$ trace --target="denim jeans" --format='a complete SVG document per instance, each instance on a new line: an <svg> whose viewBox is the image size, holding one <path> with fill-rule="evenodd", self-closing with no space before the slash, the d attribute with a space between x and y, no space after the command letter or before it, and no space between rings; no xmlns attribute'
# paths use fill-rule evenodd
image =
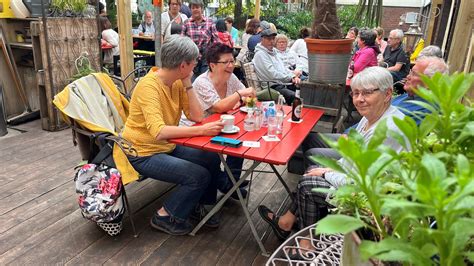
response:
<svg viewBox="0 0 474 266"><path fill-rule="evenodd" d="M171 153L160 153L144 157L129 157L129 161L138 172L146 177L179 185L174 192L164 201L163 206L168 213L176 220L181 222L187 220L188 216L198 203L209 205L215 204L217 195L217 182L224 177L220 168L220 160L217 154L181 146L177 146Z"/></svg>
<svg viewBox="0 0 474 266"><path fill-rule="evenodd" d="M239 157L229 156L227 156L226 161L236 181L240 179L244 159ZM218 186L217 186L220 191L224 193L226 193L233 185L231 180L224 168L224 177L219 179Z"/></svg>
<svg viewBox="0 0 474 266"><path fill-rule="evenodd" d="M207 61L204 56L200 59L199 59L196 65L193 70L192 82L200 75L208 70L209 68Z"/></svg>

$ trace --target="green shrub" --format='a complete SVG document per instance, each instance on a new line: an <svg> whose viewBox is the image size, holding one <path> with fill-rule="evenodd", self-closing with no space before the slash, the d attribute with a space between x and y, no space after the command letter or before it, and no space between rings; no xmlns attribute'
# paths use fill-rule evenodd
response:
<svg viewBox="0 0 474 266"><path fill-rule="evenodd" d="M466 105L461 104L461 99L471 87L474 81L474 73L446 76L435 74L431 79L421 77L429 89L421 89L416 93L428 102L415 102L431 111L419 126L408 116L403 119L394 119L395 123L404 135L388 132L385 123L380 123L369 143L365 143L362 137L352 129L348 138L341 138L336 142L328 141L340 154L354 166L350 169L341 167L337 162L324 158L314 158L319 162L340 172L344 172L352 182L338 190L335 195L334 202L339 209L339 214L326 217L318 223L316 229L318 233L344 233L363 228L369 229L375 235L374 239L365 239L360 247L361 256L366 259L375 258L384 261L396 261L414 265L461 265L474 260L473 243L474 229L474 105L470 102ZM403 146L411 149L398 153L382 144L388 133ZM358 201L350 201L351 196Z"/></svg>

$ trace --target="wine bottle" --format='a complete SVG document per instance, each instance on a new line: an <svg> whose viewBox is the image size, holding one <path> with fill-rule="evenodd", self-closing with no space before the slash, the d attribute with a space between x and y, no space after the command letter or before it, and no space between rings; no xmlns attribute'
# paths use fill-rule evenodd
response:
<svg viewBox="0 0 474 266"><path fill-rule="evenodd" d="M301 118L302 104L302 102L300 98L300 90L301 89L297 88L295 94L295 98L292 104L292 121L298 122Z"/></svg>

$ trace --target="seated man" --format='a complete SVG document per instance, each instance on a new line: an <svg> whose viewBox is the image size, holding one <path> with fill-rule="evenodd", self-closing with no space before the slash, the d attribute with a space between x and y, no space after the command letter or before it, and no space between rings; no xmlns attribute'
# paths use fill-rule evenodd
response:
<svg viewBox="0 0 474 266"><path fill-rule="evenodd" d="M424 118L425 114L430 110L409 101L425 101L413 92L420 86L426 86L420 78L421 73L431 78L436 73L447 74L449 69L445 61L441 58L433 56L424 56L419 58L408 75L404 87L405 93L396 97L392 102L392 105L397 107L405 114L413 118L418 126Z"/></svg>
<svg viewBox="0 0 474 266"><path fill-rule="evenodd" d="M263 220L271 225L274 232L279 239L284 240L290 235L293 226L297 221L301 229L316 222L325 216L328 213L325 193L313 191L313 188L337 188L343 186L348 181L345 173L337 172L330 168L325 168L319 167L311 169L299 180L297 188L297 199L283 216L279 217L269 209L262 205L258 207L259 213ZM400 129L396 126L393 120L394 116L402 120L405 115L396 108L391 105L392 89L392 81L391 74L386 69L379 67L369 67L361 72L352 80L351 87L351 93L355 107L363 117L356 130L364 139L366 143L370 141L378 124L385 119L388 130L401 133ZM384 144L389 147L398 152L404 148L389 134L387 134ZM339 163L344 169L348 169L352 167L350 162L342 158Z"/></svg>
<svg viewBox="0 0 474 266"><path fill-rule="evenodd" d="M145 35L148 36L153 36L155 32L155 27L153 21L153 17L151 11L145 11L144 17L144 21L140 24L138 28L140 37L141 36Z"/></svg>
<svg viewBox="0 0 474 266"><path fill-rule="evenodd" d="M271 81L275 83L292 83L292 85L275 84L275 85L270 86L284 96L287 104L291 104L293 102L295 95L296 85L300 83L300 79L301 71L297 70L293 71L287 69L277 55L276 49L274 47L276 32L270 29L266 29L260 33L262 37L261 43L257 44L255 49L256 53L252 61L253 62L258 79L262 80Z"/></svg>
<svg viewBox="0 0 474 266"><path fill-rule="evenodd" d="M406 77L410 69L410 64L409 59L403 48L402 42L404 35L402 30L398 29L393 29L390 33L388 40L388 46L385 50L383 56L383 66L386 66L392 75L394 83L400 81Z"/></svg>
<svg viewBox="0 0 474 266"><path fill-rule="evenodd" d="M154 27L152 12L150 11L145 11L144 17L144 21L138 26L139 36L149 36L153 37L155 32L155 25ZM155 51L155 47L154 42L149 40L137 39L138 43L138 49L141 50L151 51Z"/></svg>

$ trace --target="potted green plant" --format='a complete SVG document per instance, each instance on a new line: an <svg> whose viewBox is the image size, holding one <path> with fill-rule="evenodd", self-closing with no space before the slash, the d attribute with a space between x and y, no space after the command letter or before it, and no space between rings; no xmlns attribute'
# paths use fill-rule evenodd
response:
<svg viewBox="0 0 474 266"><path fill-rule="evenodd" d="M381 262L394 262L409 265L461 265L474 262L473 242L474 230L474 107L469 98L466 105L461 104L461 100L474 83L474 73L445 76L437 74L431 79L422 77L429 90L421 88L417 93L427 102L416 102L431 111L418 127L411 117L394 120L403 135L387 132L387 127L383 123L378 126L373 137L369 143L364 143L363 138L352 129L348 138L341 138L336 142L328 141L343 157L351 162L353 167L349 169L343 168L335 161L323 158L314 158L319 162L338 171L346 173L351 182L334 193L333 203L337 208L337 214L328 216L317 223L316 230L318 234L348 234L354 231L363 236L359 254L363 260L372 259ZM397 153L382 144L387 134L392 134L408 151Z"/></svg>
<svg viewBox="0 0 474 266"><path fill-rule="evenodd" d="M334 84L345 83L347 72L347 67L349 63L351 55L353 39L344 39L341 30L340 22L337 16L337 12L335 0L321 0L317 1L317 6L313 11L314 20L312 27L312 38L305 39L308 50L309 76L309 80L315 82L320 82Z"/></svg>

